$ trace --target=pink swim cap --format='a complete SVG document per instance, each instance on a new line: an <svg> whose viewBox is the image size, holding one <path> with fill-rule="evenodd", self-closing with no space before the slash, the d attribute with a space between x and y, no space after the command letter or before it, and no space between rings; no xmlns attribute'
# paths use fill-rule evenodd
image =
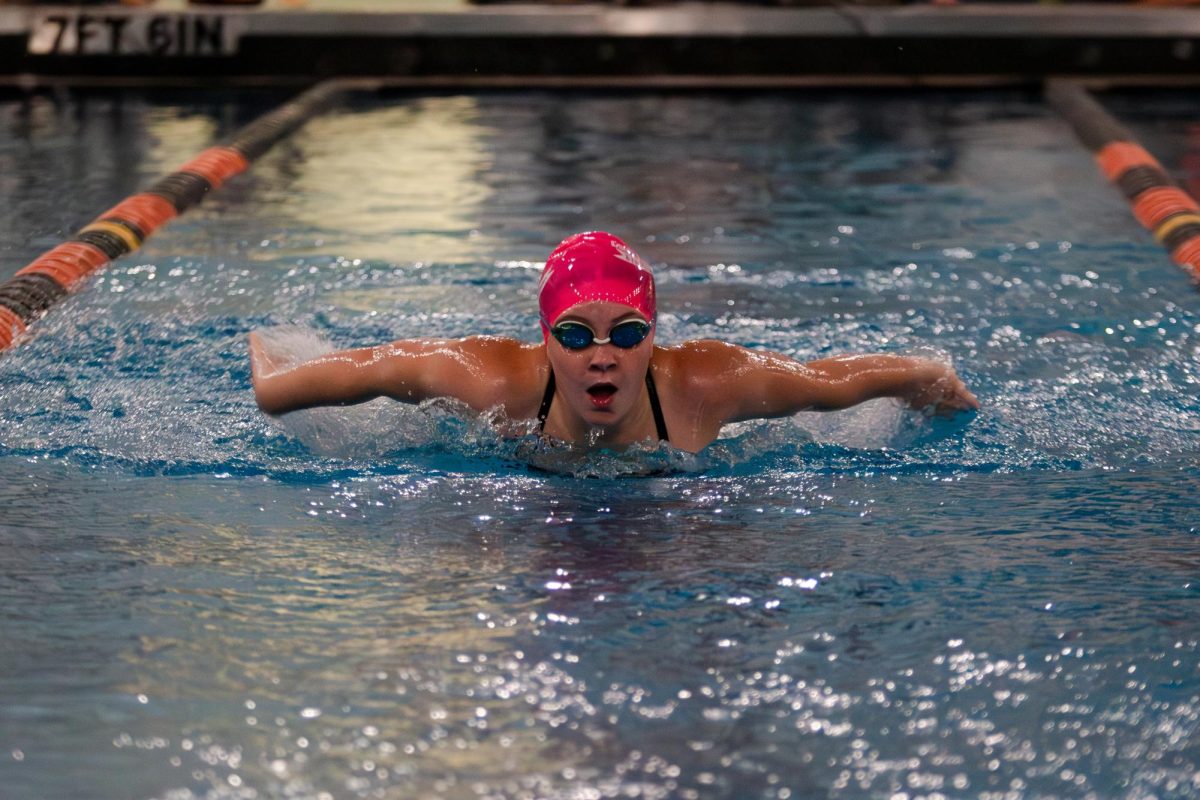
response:
<svg viewBox="0 0 1200 800"><path fill-rule="evenodd" d="M544 337L548 337L550 328L563 313L582 303L597 301L613 302L628 306L642 313L648 321L654 322L656 313L655 285L650 266L622 240L612 234L597 231L576 234L565 239L548 257L541 279L539 290L539 309Z"/></svg>

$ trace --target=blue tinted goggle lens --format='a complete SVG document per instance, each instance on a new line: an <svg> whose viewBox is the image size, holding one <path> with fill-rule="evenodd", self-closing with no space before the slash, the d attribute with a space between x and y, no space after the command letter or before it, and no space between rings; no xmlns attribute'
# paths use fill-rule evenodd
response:
<svg viewBox="0 0 1200 800"><path fill-rule="evenodd" d="M569 322L555 326L551 331L555 339L566 349L584 349L593 343L602 344L610 343L622 349L633 348L642 342L650 332L651 325L643 321L632 320L615 326L610 330L608 339L599 339L589 327L581 323Z"/></svg>

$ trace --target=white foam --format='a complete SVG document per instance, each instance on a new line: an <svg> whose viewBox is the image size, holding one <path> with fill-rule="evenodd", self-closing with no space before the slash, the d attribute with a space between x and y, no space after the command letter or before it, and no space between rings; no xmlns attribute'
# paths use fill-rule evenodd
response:
<svg viewBox="0 0 1200 800"><path fill-rule="evenodd" d="M273 418L278 427L317 454L343 458L372 457L430 439L429 423L412 408L382 398L358 405L322 407L297 411ZM283 371L336 350L331 342L313 330L297 326L278 326L256 330L273 370Z"/></svg>
<svg viewBox="0 0 1200 800"><path fill-rule="evenodd" d="M285 370L304 362L334 351L334 346L327 339L311 329L295 326L275 326L266 328L261 328L255 331L262 343L272 365L278 370Z"/></svg>

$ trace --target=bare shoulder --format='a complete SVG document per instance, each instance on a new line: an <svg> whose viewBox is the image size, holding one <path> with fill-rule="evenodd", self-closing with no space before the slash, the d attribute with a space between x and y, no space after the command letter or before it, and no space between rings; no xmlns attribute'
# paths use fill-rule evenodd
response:
<svg viewBox="0 0 1200 800"><path fill-rule="evenodd" d="M655 371L668 376L672 395L685 414L690 413L696 430L718 430L721 424L748 418L777 416L796 411L797 398L804 398L812 381L811 368L785 355L768 351L754 350L730 343L713 340L695 340L664 350L655 363L663 365Z"/></svg>
<svg viewBox="0 0 1200 800"><path fill-rule="evenodd" d="M669 347L656 347L651 364L656 384L661 398L672 443L679 447L697 452L718 436L721 427L739 408L742 387L731 377L741 373L753 351L725 342L705 339L689 341Z"/></svg>
<svg viewBox="0 0 1200 800"><path fill-rule="evenodd" d="M684 391L694 391L726 385L731 375L751 364L763 355L740 346L717 340L705 339L688 341L670 347L656 348L654 360L656 375L661 373L665 379Z"/></svg>
<svg viewBox="0 0 1200 800"><path fill-rule="evenodd" d="M509 416L519 418L534 416L550 370L542 343L526 343L508 337L480 335L457 340L455 344L464 366L471 374L470 382L473 387L467 402L480 409L502 405Z"/></svg>
<svg viewBox="0 0 1200 800"><path fill-rule="evenodd" d="M481 358L485 358L501 364L513 367L536 361L542 349L540 344L522 342L510 337L490 335L476 335L453 341L461 352Z"/></svg>
<svg viewBox="0 0 1200 800"><path fill-rule="evenodd" d="M681 408L702 407L709 411L723 404L719 401L731 393L730 378L744 368L753 351L725 342L707 339L692 340L668 347L656 347L652 363L656 381L674 401Z"/></svg>

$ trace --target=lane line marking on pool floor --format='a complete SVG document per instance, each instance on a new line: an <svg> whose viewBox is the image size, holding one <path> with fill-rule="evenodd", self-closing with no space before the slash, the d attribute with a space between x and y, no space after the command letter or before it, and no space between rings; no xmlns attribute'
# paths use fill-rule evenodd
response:
<svg viewBox="0 0 1200 800"><path fill-rule="evenodd" d="M252 162L313 117L326 110L349 90L375 88L368 81L334 80L320 83L235 132L220 144L207 149L141 193L130 196L79 230L72 239L50 249L0 285L0 351L9 348L27 328L86 278L118 258L137 250L155 230L196 204L228 180L249 168Z"/></svg>
<svg viewBox="0 0 1200 800"><path fill-rule="evenodd" d="M1161 164L1136 139L1133 134L1106 111L1082 85L1069 80L1048 80L1044 89L1047 101L1072 127L1080 141L1091 150L1101 171L1126 197L1137 220L1168 250L1173 261L1188 271L1194 279L1200 280L1200 204L1169 177Z"/></svg>

